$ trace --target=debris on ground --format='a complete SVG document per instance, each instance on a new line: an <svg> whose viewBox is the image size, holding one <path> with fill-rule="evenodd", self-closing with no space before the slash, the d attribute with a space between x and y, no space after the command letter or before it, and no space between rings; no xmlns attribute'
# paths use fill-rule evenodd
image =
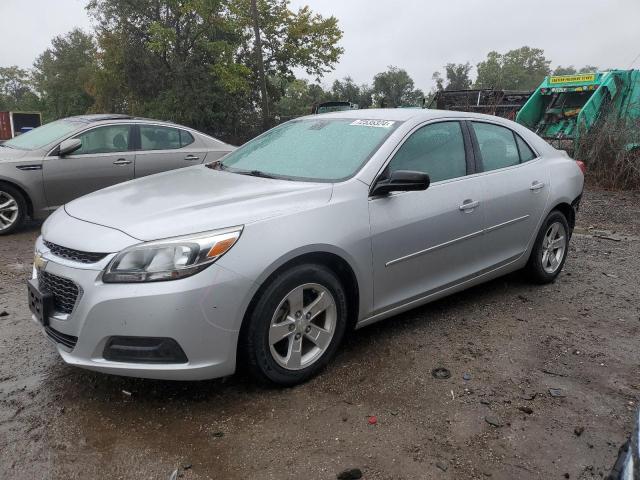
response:
<svg viewBox="0 0 640 480"><path fill-rule="evenodd" d="M448 470L449 464L445 461L437 461L435 465L438 468L444 472L445 472Z"/></svg>
<svg viewBox="0 0 640 480"><path fill-rule="evenodd" d="M448 369L441 367L439 367L432 370L432 376L437 379L448 379L451 377L451 373Z"/></svg>
<svg viewBox="0 0 640 480"><path fill-rule="evenodd" d="M519 410L529 415L530 415L533 413L533 409L530 407L525 406L521 406L517 408L519 409Z"/></svg>
<svg viewBox="0 0 640 480"><path fill-rule="evenodd" d="M351 468L353 469L348 469L341 472L341 473L337 474L337 480L357 480L362 478L362 473L360 469L356 468Z"/></svg>
<svg viewBox="0 0 640 480"><path fill-rule="evenodd" d="M580 426L574 429L574 434L579 437L580 436L581 436L584 431L584 427Z"/></svg>
<svg viewBox="0 0 640 480"><path fill-rule="evenodd" d="M132 393L130 391L126 390L123 389L122 391L122 395L123 394L130 397L131 395L132 397Z"/></svg>
<svg viewBox="0 0 640 480"><path fill-rule="evenodd" d="M376 425L377 423L377 417L375 416L369 416L368 419L368 424L371 425Z"/></svg>
<svg viewBox="0 0 640 480"><path fill-rule="evenodd" d="M2 311L1 313L0 311L0 317L4 317L9 315L10 314L6 311Z"/></svg>
<svg viewBox="0 0 640 480"><path fill-rule="evenodd" d="M504 423L498 418L494 416L485 416L485 421L492 426L499 428L504 426Z"/></svg>
<svg viewBox="0 0 640 480"><path fill-rule="evenodd" d="M566 397L566 395L561 388L549 388L549 394L553 397L558 398L562 398Z"/></svg>
<svg viewBox="0 0 640 480"><path fill-rule="evenodd" d="M470 373L464 373L463 376L463 380L468 381L472 380L470 379L472 378Z"/></svg>

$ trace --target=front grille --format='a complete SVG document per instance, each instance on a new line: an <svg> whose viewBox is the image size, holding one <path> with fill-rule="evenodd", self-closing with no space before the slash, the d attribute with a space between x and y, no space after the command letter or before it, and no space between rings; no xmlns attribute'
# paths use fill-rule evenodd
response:
<svg viewBox="0 0 640 480"><path fill-rule="evenodd" d="M61 333L54 329L46 325L45 330L46 334L57 343L61 344L71 349L75 347L78 339L77 337Z"/></svg>
<svg viewBox="0 0 640 480"><path fill-rule="evenodd" d="M86 264L95 263L106 257L109 253L102 253L86 252L72 249L65 247L46 241L44 243L50 250L53 255L66 259Z"/></svg>
<svg viewBox="0 0 640 480"><path fill-rule="evenodd" d="M73 310L79 294L79 288L73 281L44 271L39 271L38 274L39 285L41 289L52 294L54 298L54 304L56 311L63 313L70 314Z"/></svg>

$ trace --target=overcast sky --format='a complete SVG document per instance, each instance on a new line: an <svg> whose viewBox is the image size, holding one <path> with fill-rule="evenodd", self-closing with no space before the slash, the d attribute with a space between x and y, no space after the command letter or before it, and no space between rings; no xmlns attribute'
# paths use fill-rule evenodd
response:
<svg viewBox="0 0 640 480"><path fill-rule="evenodd" d="M490 50L502 52L525 45L542 48L553 65L594 65L604 68L629 68L634 59L636 68L640 66L640 13L640 0L531 0L291 0L294 8L307 4L319 14L336 16L344 33L342 42L345 52L335 70L322 81L328 86L334 79L350 75L359 83L370 82L374 74L392 65L406 69L421 89L428 90L432 87L431 75L448 62L470 62L474 65L486 57ZM90 29L91 24L84 8L87 0L0 0L0 24L2 28L2 41L0 45L0 66L16 64L23 67L30 67L36 56L49 46L53 36L65 33L75 27Z"/></svg>

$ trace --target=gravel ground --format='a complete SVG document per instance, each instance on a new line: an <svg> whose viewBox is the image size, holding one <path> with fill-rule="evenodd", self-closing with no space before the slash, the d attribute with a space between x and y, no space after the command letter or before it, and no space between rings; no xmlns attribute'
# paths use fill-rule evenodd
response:
<svg viewBox="0 0 640 480"><path fill-rule="evenodd" d="M106 376L66 366L28 316L24 282L30 273L33 243L40 226L34 223L15 235L0 240L0 478L23 479L168 479L176 468L183 479L333 479L345 468L361 468L364 479L529 479L599 479L608 473L631 426L632 414L640 395L638 335L640 331L640 194L587 191L565 269L555 284L541 287L529 285L516 273L353 333L325 374L300 387L284 390L259 388L242 376L197 383L162 382ZM450 370L451 379L435 379L430 372L439 366ZM561 397L552 397L548 389L560 389ZM377 416L377 424L368 424L369 416Z"/></svg>

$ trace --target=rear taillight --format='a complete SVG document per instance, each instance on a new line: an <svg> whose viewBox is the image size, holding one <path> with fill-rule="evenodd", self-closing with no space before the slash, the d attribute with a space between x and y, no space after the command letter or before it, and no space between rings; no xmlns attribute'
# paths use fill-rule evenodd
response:
<svg viewBox="0 0 640 480"><path fill-rule="evenodd" d="M584 162L579 160L576 160L576 163L584 175L586 174L586 166Z"/></svg>

